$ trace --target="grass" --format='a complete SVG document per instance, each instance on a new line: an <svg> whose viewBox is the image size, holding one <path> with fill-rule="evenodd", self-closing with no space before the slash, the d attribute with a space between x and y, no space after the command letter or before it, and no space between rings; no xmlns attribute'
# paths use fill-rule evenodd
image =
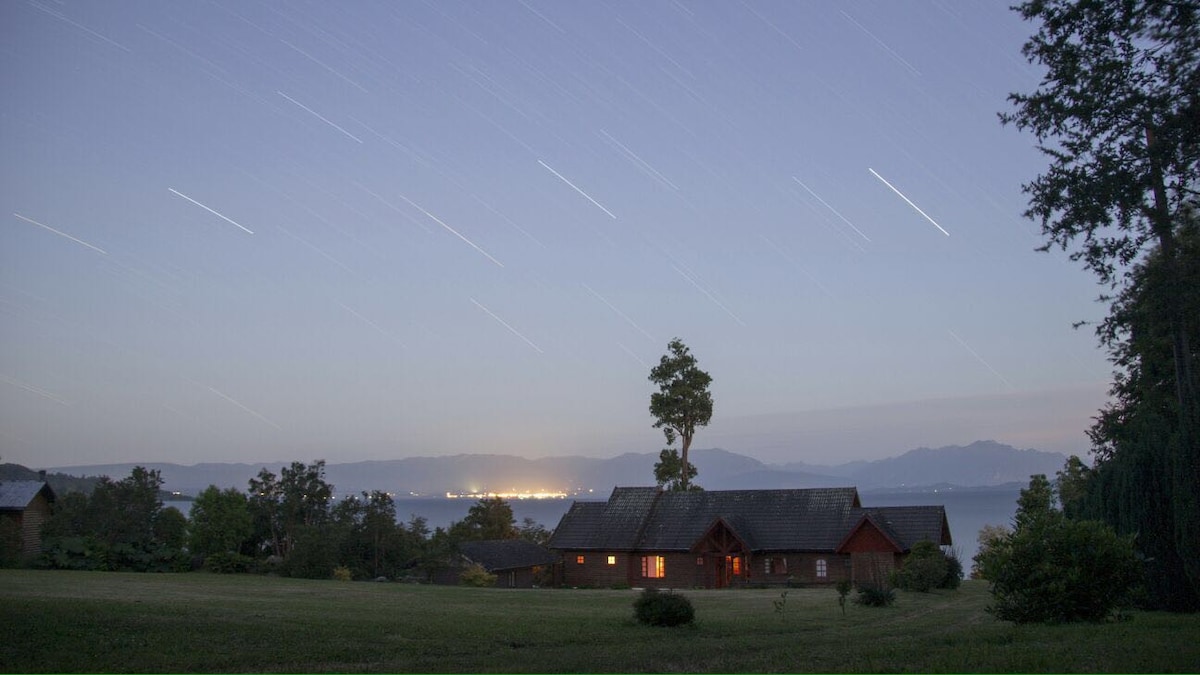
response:
<svg viewBox="0 0 1200 675"><path fill-rule="evenodd" d="M867 608L849 604L843 617L834 589L789 589L784 612L774 610L780 590L685 591L696 607L696 624L680 628L648 628L633 621L634 590L509 590L304 580L201 573L166 575L0 569L0 671L9 672L994 672L1195 672L1200 663L1200 616L1136 612L1132 621L1097 625L1018 626L996 621L983 610L989 598L985 584L967 581L958 592L900 593L892 608Z"/></svg>

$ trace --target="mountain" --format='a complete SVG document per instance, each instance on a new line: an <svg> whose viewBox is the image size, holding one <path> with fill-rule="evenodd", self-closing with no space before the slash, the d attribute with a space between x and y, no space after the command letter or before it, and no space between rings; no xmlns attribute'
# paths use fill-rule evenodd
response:
<svg viewBox="0 0 1200 675"><path fill-rule="evenodd" d="M992 441L978 441L966 446L914 449L896 457L869 462L860 461L833 466L794 463L770 465L747 456L720 449L693 449L690 458L699 469L699 483L709 489L756 489L853 486L870 489L947 485L974 487L1027 482L1032 473L1054 474L1067 459L1060 453L1018 449ZM378 489L399 495L440 496L446 493L503 492L569 492L607 496L614 486L650 485L657 453L627 453L612 458L560 457L529 459L504 455L471 454L334 464L326 465L326 479L342 495ZM242 489L263 467L278 475L283 463L185 465L158 463L140 465L161 471L165 489L193 496L209 485ZM116 479L126 476L136 464L55 467L56 472L77 475L108 475Z"/></svg>
<svg viewBox="0 0 1200 675"><path fill-rule="evenodd" d="M984 486L1015 482L1027 483L1031 475L1044 474L1051 477L1065 465L1066 457L1060 453L1047 452L1030 449L1021 450L993 441L978 441L966 446L948 446L936 449L920 448L909 451L900 456L867 463L853 468L848 476L864 487L925 486L940 483L962 486Z"/></svg>

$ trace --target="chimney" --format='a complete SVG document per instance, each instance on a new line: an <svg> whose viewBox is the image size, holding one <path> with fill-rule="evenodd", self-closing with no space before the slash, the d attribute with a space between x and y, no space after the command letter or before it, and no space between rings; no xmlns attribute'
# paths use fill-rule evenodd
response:
<svg viewBox="0 0 1200 675"><path fill-rule="evenodd" d="M44 470L39 470L38 480L42 482L45 482L46 478L46 470L42 469Z"/></svg>

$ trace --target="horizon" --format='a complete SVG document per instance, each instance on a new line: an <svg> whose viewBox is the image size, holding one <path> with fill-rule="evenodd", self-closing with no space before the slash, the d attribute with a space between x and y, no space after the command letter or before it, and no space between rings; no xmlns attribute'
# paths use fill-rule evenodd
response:
<svg viewBox="0 0 1200 675"><path fill-rule="evenodd" d="M1083 456L1087 429L1106 400L1112 370L1091 331L1071 327L1104 316L1094 278L1060 251L1034 252L1043 243L1020 188L1045 166L1032 138L996 121L1009 93L1035 87L1041 76L1019 53L1032 28L1003 3L712 4L646 3L614 6L529 2L282 6L249 1L233 7L131 2L0 5L4 100L0 100L0 220L0 457L31 466L96 466L153 457L172 463L230 462L246 457L322 457L337 463L480 451L529 457L657 450L665 445L648 412L650 367L679 336L713 379L714 417L695 440L773 462L872 459L897 447L939 446L977 438Z"/></svg>

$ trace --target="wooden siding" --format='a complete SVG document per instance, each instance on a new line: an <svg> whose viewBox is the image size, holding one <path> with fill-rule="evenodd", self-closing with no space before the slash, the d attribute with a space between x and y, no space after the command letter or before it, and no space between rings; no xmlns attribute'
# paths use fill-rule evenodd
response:
<svg viewBox="0 0 1200 675"><path fill-rule="evenodd" d="M664 589L742 587L764 584L781 586L789 583L816 584L833 584L852 577L852 555L831 553L774 553L742 555L738 565L738 574L734 576L723 555L677 552L643 552L563 551L561 584L570 587L627 587ZM664 560L663 577L645 577L642 573L642 557L661 556ZM818 577L818 560L825 561L826 576ZM767 559L784 563L774 563L770 574L766 570ZM608 556L615 556L616 565L608 565ZM584 556L582 565L577 560L578 556Z"/></svg>
<svg viewBox="0 0 1200 675"><path fill-rule="evenodd" d="M40 553L42 549L40 532L42 526L49 518L51 514L51 505L44 494L39 492L17 520L21 526L22 542L22 555L31 556Z"/></svg>

